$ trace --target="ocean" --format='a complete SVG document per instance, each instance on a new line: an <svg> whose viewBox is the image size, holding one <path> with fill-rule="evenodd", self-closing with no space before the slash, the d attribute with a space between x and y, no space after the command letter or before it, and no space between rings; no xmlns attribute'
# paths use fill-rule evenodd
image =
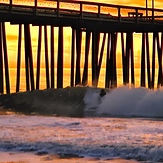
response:
<svg viewBox="0 0 163 163"><path fill-rule="evenodd" d="M124 163L145 162L150 163L159 162L163 162L163 89L151 90L144 88L132 88L128 86L121 86L112 90L105 89L106 95L102 97L100 95L101 88L85 87L77 86L79 87L68 87L57 89L48 89L29 91L24 91L17 93L13 93L9 95L0 95L0 163L50 163L56 162L67 163L94 162L98 163L109 162Z"/></svg>
<svg viewBox="0 0 163 163"><path fill-rule="evenodd" d="M126 86L122 86L122 68L117 68L118 80L118 88L110 90L105 88L106 96L100 97L101 88L104 88L105 78L105 68L101 69L99 84L97 89L91 86L91 73L89 73L89 80L86 88L79 85L75 87L70 87L70 69L64 65L64 88L60 89L46 89L45 78L45 71L42 67L41 71L40 90L26 91L24 69L21 69L21 75L20 92L15 94L16 69L10 68L11 95L0 95L0 163L139 163L148 163L163 162L163 88L152 90L140 87L140 68L135 69L135 87L130 85ZM16 66L17 40L18 26L6 23L7 41L9 52L9 66L13 67ZM37 45L37 40L38 30L36 26L31 28L33 45L34 63L36 63ZM138 34L134 34L136 44L135 65L140 65L140 54L141 40ZM64 60L70 60L70 38L68 32L63 36L68 40L65 44L65 56ZM131 2L127 1L117 2L123 4L130 4ZM23 1L15 0L14 3L20 3ZM121 60L121 54L118 54L119 60ZM117 1L111 0L114 5ZM133 4L138 5L136 0ZM156 69L156 79L158 74ZM23 54L22 61L25 59ZM35 68L34 74L37 73ZM55 79L55 87L56 85L56 77ZM6 3L6 0L1 1ZM55 31L56 36L58 31ZM42 52L44 55L44 48Z"/></svg>

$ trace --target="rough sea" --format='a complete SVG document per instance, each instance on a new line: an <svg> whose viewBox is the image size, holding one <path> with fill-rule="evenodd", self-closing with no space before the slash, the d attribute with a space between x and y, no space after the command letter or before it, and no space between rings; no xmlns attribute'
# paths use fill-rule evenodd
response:
<svg viewBox="0 0 163 163"><path fill-rule="evenodd" d="M139 163L150 163L163 162L163 89L151 90L145 88L134 88L125 86L110 90L105 89L106 95L101 98L100 95L101 88L85 87L68 87L61 89L43 89L41 84L41 90L29 91L23 91L19 93L12 93L9 95L0 95L0 163ZM8 38L8 46L10 55L9 60L16 62L17 46L18 26L6 24L6 30ZM33 51L36 55L38 31L37 27L31 27L33 46ZM69 60L70 38L66 29L64 37L68 40L65 45L65 49L69 55L63 59ZM13 3L18 4L26 4L34 5L34 1L26 1L14 0ZM11 72L11 87L15 86L16 74ZM133 3L130 1L122 1L117 3L127 5ZM99 1L116 4L115 0L106 1L106 0ZM21 85L24 90L25 87L25 81L23 77ZM136 36L137 47L139 47L140 38ZM133 5L137 4L146 3L141 1L134 1ZM48 3L43 2L40 6L44 6ZM48 5L54 5L49 0ZM134 62L139 61L140 58L136 58ZM0 0L5 3L9 0ZM118 78L122 79L122 73ZM157 5L162 6L160 1ZM42 80L45 80L43 73ZM55 34L59 32L56 29ZM140 75L139 77L135 79L140 79Z"/></svg>
<svg viewBox="0 0 163 163"><path fill-rule="evenodd" d="M101 89L90 87L68 87L61 89L50 89L30 91L28 92L13 93L9 95L0 95L0 102L1 113L0 118L0 163L12 162L17 163L33 163L72 162L76 163L85 162L96 162L100 163L105 162L115 162L119 163L138 162L163 162L163 91L161 88L157 90L151 90L144 88L128 88L126 85L112 90L106 90L106 95L102 97L99 96Z"/></svg>

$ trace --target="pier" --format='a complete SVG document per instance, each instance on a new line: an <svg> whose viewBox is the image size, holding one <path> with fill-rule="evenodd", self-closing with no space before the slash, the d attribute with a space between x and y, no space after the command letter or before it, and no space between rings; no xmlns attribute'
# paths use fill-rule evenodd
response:
<svg viewBox="0 0 163 163"><path fill-rule="evenodd" d="M3 94L5 89L7 94L10 94L10 78L8 60L8 53L5 22L9 22L12 25L19 25L18 44L17 61L16 92L20 92L20 82L21 56L25 55L26 91L40 89L40 62L41 52L42 30L44 34L45 64L46 74L46 88L63 88L63 82L64 78L63 74L64 56L64 46L63 42L64 38L63 27L71 27L71 53L69 54L71 57L71 68L70 81L69 85L73 87L77 85L87 85L88 79L88 59L91 51L92 86L97 87L100 77L101 66L104 59L106 64L105 67L106 72L105 79L105 88L113 88L117 87L117 69L116 65L117 59L116 55L117 39L119 33L121 37L121 50L123 77L123 85L130 84L135 85L134 47L133 38L133 33L139 33L142 35L141 60L140 87L148 87L149 89L153 89L156 81L158 87L163 86L162 58L163 50L163 10L159 9L136 7L100 3L79 1L71 1L63 0L53 1L53 6L46 7L38 6L37 0L34 1L32 6L13 4L12 0L7 3L0 3L0 93ZM30 27L30 25L39 27L38 35L37 58L37 72L35 77L34 75L32 45ZM81 61L82 35L85 34L85 43L84 62L83 73L81 70ZM56 55L54 52L54 28L58 27L58 51ZM153 38L152 43L152 61L150 60L149 43L149 33L151 33ZM57 55L57 80L55 85L54 56ZM48 41L47 26L50 26L50 55L48 55ZM25 54L21 54L22 40L22 29L24 32L24 44ZM158 80L155 79L156 67L156 58L158 58ZM104 55L104 48L107 47L107 53ZM146 83L146 75L147 77L147 86ZM100 34L103 34L101 39ZM100 47L100 41L102 42Z"/></svg>

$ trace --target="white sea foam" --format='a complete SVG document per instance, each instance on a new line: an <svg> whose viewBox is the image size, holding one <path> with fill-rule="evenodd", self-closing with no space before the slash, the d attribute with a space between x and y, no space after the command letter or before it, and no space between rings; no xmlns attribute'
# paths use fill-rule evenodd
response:
<svg viewBox="0 0 163 163"><path fill-rule="evenodd" d="M76 118L56 117L36 116L14 115L0 115L0 153L3 152L9 153L10 152L15 152L19 154L24 153L31 153L32 155L43 156L49 158L52 156L57 156L63 158L97 158L101 160L105 160L118 158L131 160L131 159L148 162L148 161L155 162L159 162L163 161L163 144L162 140L163 126L163 121L156 121L140 119L104 118ZM0 162L2 161L0 156ZM30 158L35 158L31 156Z"/></svg>
<svg viewBox="0 0 163 163"><path fill-rule="evenodd" d="M163 116L163 89L161 88L157 90L150 90L146 88L130 88L127 86L123 86L110 91L106 94L101 101L101 103L98 103L99 99L97 92L92 92L92 95L89 90L84 99L85 102L88 108L95 105L97 107L96 112L97 114L104 115L102 114L113 116L125 116L129 117L133 116L142 117L152 117L157 118L155 117L162 118Z"/></svg>

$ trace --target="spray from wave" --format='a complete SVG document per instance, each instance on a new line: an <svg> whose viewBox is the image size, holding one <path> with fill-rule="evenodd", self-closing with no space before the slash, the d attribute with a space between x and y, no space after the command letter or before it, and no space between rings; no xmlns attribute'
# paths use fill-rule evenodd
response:
<svg viewBox="0 0 163 163"><path fill-rule="evenodd" d="M105 116L118 117L140 117L159 118L163 118L163 89L154 90L150 90L146 88L131 88L124 86L111 90L105 89L106 95L100 98L100 94L101 88L83 87L69 87L61 89L55 89L39 90L17 93L12 94L8 95L0 95L0 110L1 114L6 112L11 111L18 113L26 114L53 115L57 116L80 117L85 117L89 116L90 117L97 116L101 117Z"/></svg>
<svg viewBox="0 0 163 163"><path fill-rule="evenodd" d="M123 86L110 91L106 95L98 104L96 110L96 116L101 115L105 116L124 117L140 117L159 118L163 118L163 90L162 88L157 90L150 90L146 88L130 88L127 86ZM89 103L87 98L84 99L87 104L87 106L94 102L95 101L95 106L98 100L93 100L95 95L96 97L96 93L95 92L91 99ZM85 97L88 96L89 92L88 92Z"/></svg>
<svg viewBox="0 0 163 163"><path fill-rule="evenodd" d="M60 89L54 89L38 90L23 92L7 95L1 95L0 98L0 102L1 114L3 111L3 113L7 111L13 111L17 113L29 114L48 115L64 116L77 117L83 117L84 115L84 106L83 97L86 91L86 88L74 87L75 88L66 87L68 88Z"/></svg>

